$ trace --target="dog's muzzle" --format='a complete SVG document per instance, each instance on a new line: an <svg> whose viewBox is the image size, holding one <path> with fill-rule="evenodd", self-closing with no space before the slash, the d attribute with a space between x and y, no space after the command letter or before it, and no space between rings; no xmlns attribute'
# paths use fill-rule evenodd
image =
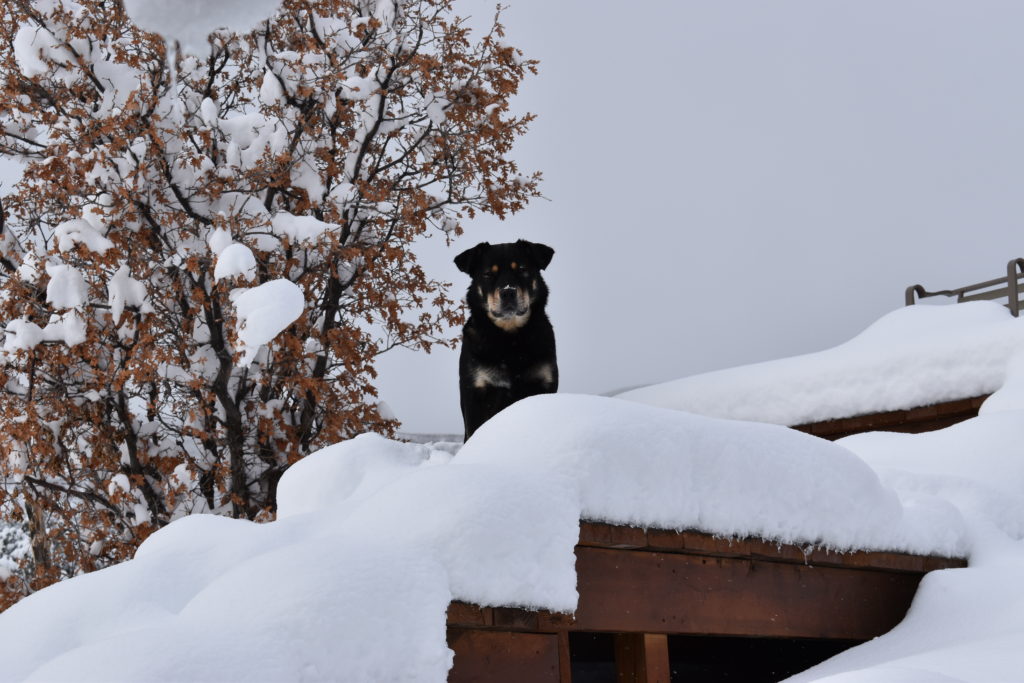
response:
<svg viewBox="0 0 1024 683"><path fill-rule="evenodd" d="M502 312L508 311L513 312L518 309L518 292L516 288L512 286L506 286L500 290L499 298Z"/></svg>
<svg viewBox="0 0 1024 683"><path fill-rule="evenodd" d="M495 318L513 318L525 315L529 312L530 301L529 296L521 289L513 285L507 285L496 290L488 299L489 314Z"/></svg>

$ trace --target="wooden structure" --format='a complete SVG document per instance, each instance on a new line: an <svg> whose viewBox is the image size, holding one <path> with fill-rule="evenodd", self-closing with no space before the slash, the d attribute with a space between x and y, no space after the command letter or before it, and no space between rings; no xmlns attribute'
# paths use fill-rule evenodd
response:
<svg viewBox="0 0 1024 683"><path fill-rule="evenodd" d="M1014 317L1018 317L1022 306L1021 297L1024 292L1024 259L1018 257L1007 264L1006 277L986 281L951 290L927 291L920 285L913 285L907 288L905 294L905 302L907 306L914 305L918 299L936 296L956 297L958 303L979 300L997 300L1006 299L1006 304Z"/></svg>
<svg viewBox="0 0 1024 683"><path fill-rule="evenodd" d="M794 426L793 428L822 438L833 440L854 434L869 431L890 431L916 433L941 429L973 417L977 416L981 405L989 395L981 395L917 408L862 415Z"/></svg>
<svg viewBox="0 0 1024 683"><path fill-rule="evenodd" d="M851 646L886 633L903 619L923 575L932 570L966 566L964 559L862 551L845 554L749 539L724 539L701 533L644 529L583 522L575 551L579 605L574 615L452 602L448 611L448 643L456 655L449 683L653 683L729 681L768 682L785 679ZM915 408L835 419L792 427L829 440L873 430L917 433L944 428L977 415L986 395ZM1024 258L1009 262L1007 277L952 290L931 293L916 285L907 289L908 306L918 298L939 295L957 296L958 301L1007 298L1007 305L1017 317L1024 288Z"/></svg>
<svg viewBox="0 0 1024 683"><path fill-rule="evenodd" d="M733 638L726 644L768 638L795 642L802 639L835 644L820 659L888 631L902 619L924 574L935 569L964 566L963 560L876 552L837 553L755 540L728 540L704 534L582 523L576 552L579 599L577 613L570 615L452 603L448 612L448 640L456 655L449 682L525 683L601 681L667 683L687 668L686 649L673 640L689 636ZM584 663L578 651L603 641L605 652ZM737 680L778 680L794 670L760 679L745 675Z"/></svg>

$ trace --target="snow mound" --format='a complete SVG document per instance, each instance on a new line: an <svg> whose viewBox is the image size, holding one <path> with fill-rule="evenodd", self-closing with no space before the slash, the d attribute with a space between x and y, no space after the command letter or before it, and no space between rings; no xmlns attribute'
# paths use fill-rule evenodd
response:
<svg viewBox="0 0 1024 683"><path fill-rule="evenodd" d="M1006 376L1009 359L1024 345L1024 320L1013 317L1005 307L992 302L983 301L944 306L909 306L889 313L849 342L822 352L711 372L625 392L618 397L632 401L716 417L794 425L864 414L904 409L987 394L999 388Z"/></svg>

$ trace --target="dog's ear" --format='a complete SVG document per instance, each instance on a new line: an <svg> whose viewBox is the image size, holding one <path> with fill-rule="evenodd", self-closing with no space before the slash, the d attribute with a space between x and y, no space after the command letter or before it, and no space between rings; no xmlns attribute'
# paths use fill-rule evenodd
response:
<svg viewBox="0 0 1024 683"><path fill-rule="evenodd" d="M488 242L482 242L456 256L454 261L459 270L465 273L472 275L476 267L478 260L491 246Z"/></svg>
<svg viewBox="0 0 1024 683"><path fill-rule="evenodd" d="M528 249L535 262L536 266L543 271L550 263L554 254L554 249L546 245L519 239L516 243Z"/></svg>

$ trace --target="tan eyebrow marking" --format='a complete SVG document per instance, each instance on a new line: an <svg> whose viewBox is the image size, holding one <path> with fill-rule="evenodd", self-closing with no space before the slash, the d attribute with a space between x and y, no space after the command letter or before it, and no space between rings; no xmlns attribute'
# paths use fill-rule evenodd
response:
<svg viewBox="0 0 1024 683"><path fill-rule="evenodd" d="M496 264L491 267L491 271L495 273L497 273L499 270L499 266Z"/></svg>
<svg viewBox="0 0 1024 683"><path fill-rule="evenodd" d="M512 262L511 265L511 269L515 270L518 266L516 262Z"/></svg>

